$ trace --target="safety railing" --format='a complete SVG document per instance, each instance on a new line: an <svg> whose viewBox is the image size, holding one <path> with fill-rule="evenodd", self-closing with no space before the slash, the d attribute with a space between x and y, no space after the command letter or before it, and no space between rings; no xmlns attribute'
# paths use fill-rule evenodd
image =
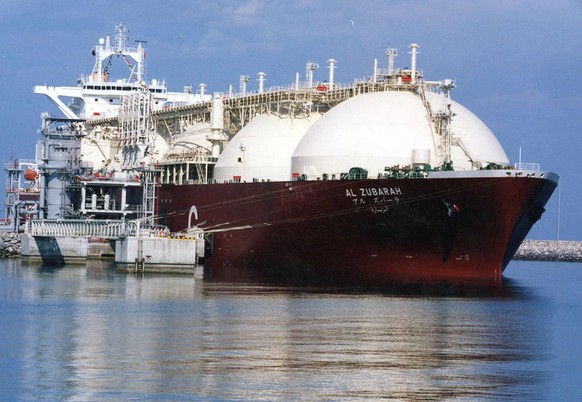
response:
<svg viewBox="0 0 582 402"><path fill-rule="evenodd" d="M151 222L134 220L36 220L34 221L27 221L25 225L25 232L37 237L80 237L110 239L117 239L123 237L130 237L137 236L139 231L139 237L161 237L165 238L171 235L170 231L166 226L153 224Z"/></svg>
<svg viewBox="0 0 582 402"><path fill-rule="evenodd" d="M25 231L33 236L60 237L84 237L107 238L111 239L129 235L131 231L131 226L124 221L120 220L92 221L82 220L38 220L34 221L27 221Z"/></svg>
<svg viewBox="0 0 582 402"><path fill-rule="evenodd" d="M522 170L539 171L541 168L539 163L522 163L520 162L515 164L515 169L518 170Z"/></svg>

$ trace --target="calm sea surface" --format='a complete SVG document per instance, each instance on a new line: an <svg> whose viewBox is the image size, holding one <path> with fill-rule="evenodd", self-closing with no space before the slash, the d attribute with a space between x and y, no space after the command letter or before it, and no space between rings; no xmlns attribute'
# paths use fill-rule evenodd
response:
<svg viewBox="0 0 582 402"><path fill-rule="evenodd" d="M450 296L391 290L365 291L272 284L258 279L227 283L187 276L129 275L116 273L111 263L93 262L80 266L56 267L33 265L17 260L0 260L0 393L3 400L193 400L282 400L392 399L403 400L578 400L582 399L582 264L513 262L506 271L504 288L499 293L475 292Z"/></svg>

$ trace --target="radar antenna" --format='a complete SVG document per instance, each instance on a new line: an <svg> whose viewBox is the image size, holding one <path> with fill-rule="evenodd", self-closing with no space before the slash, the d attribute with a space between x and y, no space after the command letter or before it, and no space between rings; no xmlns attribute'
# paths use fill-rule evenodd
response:
<svg viewBox="0 0 582 402"><path fill-rule="evenodd" d="M116 25L114 29L115 41L115 51L118 53L123 53L125 48L127 47L127 43L128 35L127 35L129 31L121 22L120 24Z"/></svg>
<svg viewBox="0 0 582 402"><path fill-rule="evenodd" d="M387 75L390 76L394 74L394 60L398 53L396 48L390 48L390 46L388 42L387 47L385 53L388 58L388 62Z"/></svg>

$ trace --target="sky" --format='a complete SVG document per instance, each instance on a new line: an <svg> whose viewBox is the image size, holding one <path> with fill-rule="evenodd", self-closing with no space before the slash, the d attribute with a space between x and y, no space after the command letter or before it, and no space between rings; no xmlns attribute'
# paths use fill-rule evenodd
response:
<svg viewBox="0 0 582 402"><path fill-rule="evenodd" d="M539 1L535 0L318 0L273 1L269 0L160 1L140 0L76 0L0 0L0 161L7 164L12 158L33 159L42 112L58 113L48 99L33 93L33 85L74 86L81 74L89 74L93 66L92 50L99 38L113 33L114 27L121 22L129 28L129 39L146 41L147 56L146 77L166 80L170 91L181 91L185 85L206 84L206 93L228 91L229 85L238 88L240 74L250 74L249 90L257 90L256 73L266 72L265 87L292 84L297 71L304 76L307 60L320 63L315 80L327 80L327 59L337 59L334 81L348 84L357 78L371 75L375 57L386 68L385 48L388 44L400 51L395 66L408 67L410 63L408 44L420 44L417 66L428 80L454 79L457 83L451 97L476 114L496 135L512 163L517 162L521 149L522 162L538 163L561 176L559 187L546 207L546 212L527 237L534 239L582 240L582 174L580 168L582 145L582 58L582 0ZM0 183L4 190L6 179L2 177Z"/></svg>

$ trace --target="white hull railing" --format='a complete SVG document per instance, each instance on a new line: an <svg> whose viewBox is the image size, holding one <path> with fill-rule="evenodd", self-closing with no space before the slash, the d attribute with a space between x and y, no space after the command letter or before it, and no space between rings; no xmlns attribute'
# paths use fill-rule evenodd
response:
<svg viewBox="0 0 582 402"><path fill-rule="evenodd" d="M539 163L525 163L519 162L515 164L515 169L518 170L523 170L538 171L542 168L541 167Z"/></svg>

